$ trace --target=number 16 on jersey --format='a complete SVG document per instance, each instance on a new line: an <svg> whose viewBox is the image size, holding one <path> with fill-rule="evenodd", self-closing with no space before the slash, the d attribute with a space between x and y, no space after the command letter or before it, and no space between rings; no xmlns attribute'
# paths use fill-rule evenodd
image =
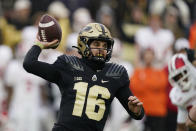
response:
<svg viewBox="0 0 196 131"><path fill-rule="evenodd" d="M76 98L72 115L80 117L82 116L83 108L84 110L85 100L86 96L88 95L87 99L86 108L85 112L88 118L93 120L100 121L102 119L105 112L105 108L106 108L105 104L105 100L102 100L105 99L109 99L111 95L107 88L105 88L101 86L95 85L91 87L90 88L89 93L87 94L88 83L84 82L77 82L79 83L75 83L74 88L77 92L76 94ZM95 112L95 107L97 106L99 107L98 111ZM101 94L101 98L104 98L102 99L97 99L99 94L100 96Z"/></svg>

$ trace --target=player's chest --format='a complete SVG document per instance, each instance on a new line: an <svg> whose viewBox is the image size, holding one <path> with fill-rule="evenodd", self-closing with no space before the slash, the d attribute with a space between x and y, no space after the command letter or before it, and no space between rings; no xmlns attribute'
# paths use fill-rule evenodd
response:
<svg viewBox="0 0 196 131"><path fill-rule="evenodd" d="M196 95L195 90L191 89L193 90L191 90L187 92L182 92L179 90L176 91L174 97L175 100L177 104L183 106L188 109L188 108L193 107L191 106L196 104Z"/></svg>
<svg viewBox="0 0 196 131"><path fill-rule="evenodd" d="M104 71L96 72L89 70L86 70L82 71L74 71L73 74L72 79L73 77L73 82L76 83L80 82L81 83L87 83L88 87L95 86L95 85L98 86L105 88L106 88L111 91L113 91L119 87L119 80L117 79L115 79L111 77L106 76L106 73Z"/></svg>
<svg viewBox="0 0 196 131"><path fill-rule="evenodd" d="M73 86L71 86L68 90L69 94L73 94L69 96L74 96L73 99L74 104L73 109L72 115L82 117L83 115L81 114L86 114L89 120L90 119L98 121L102 120L104 116L105 112L105 111L109 109L108 107L112 101L118 89L117 83L115 86L115 80L111 78L105 76L101 73L97 73L87 72L89 73L81 72L77 72L77 73L73 75Z"/></svg>
<svg viewBox="0 0 196 131"><path fill-rule="evenodd" d="M104 71L96 72L89 70L82 70L84 71L78 70L73 70L68 73L66 73L66 77L68 77L69 78L65 78L66 84L67 85L63 86L67 88L64 88L68 94L74 94L70 96L72 96L77 95L75 96L79 96L82 98L86 98L88 95L88 97L93 99L93 98L97 99L99 98L111 101L120 87L119 84L119 80L111 77L106 76Z"/></svg>

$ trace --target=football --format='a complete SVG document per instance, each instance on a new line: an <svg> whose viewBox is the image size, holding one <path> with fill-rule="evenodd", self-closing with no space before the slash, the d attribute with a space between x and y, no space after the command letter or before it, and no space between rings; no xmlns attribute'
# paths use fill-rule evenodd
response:
<svg viewBox="0 0 196 131"><path fill-rule="evenodd" d="M38 29L38 37L40 41L45 42L50 42L56 39L58 39L58 43L48 48L53 48L53 49L57 48L61 40L62 35L62 31L60 26L56 19L53 17L47 14L46 14L42 16L39 22Z"/></svg>

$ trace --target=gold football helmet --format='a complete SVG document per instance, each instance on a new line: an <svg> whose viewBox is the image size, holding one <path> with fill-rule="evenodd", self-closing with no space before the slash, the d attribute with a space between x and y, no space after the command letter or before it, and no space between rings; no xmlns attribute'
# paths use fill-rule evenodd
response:
<svg viewBox="0 0 196 131"><path fill-rule="evenodd" d="M112 37L111 36L110 32L103 24L97 23L91 23L87 25L79 32L78 39L78 44L77 46L79 54L80 54L85 58L90 58L88 57L93 55L92 54L90 47L90 43L95 40L102 41L108 42L107 43L107 54L105 59L104 62L106 62L110 60L112 52L114 41ZM94 55L93 57L95 57Z"/></svg>

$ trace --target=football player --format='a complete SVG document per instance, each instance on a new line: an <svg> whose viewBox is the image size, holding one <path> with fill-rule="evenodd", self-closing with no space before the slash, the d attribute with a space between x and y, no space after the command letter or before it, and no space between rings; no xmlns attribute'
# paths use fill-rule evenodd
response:
<svg viewBox="0 0 196 131"><path fill-rule="evenodd" d="M196 81L196 70L192 63L190 62L185 54L178 54L174 55L168 65L169 73L169 80L173 88L172 89L170 93L170 98L173 104L177 106L178 107L177 124L177 131L187 131L188 129L185 123L188 117L188 113L192 106L196 105L196 84L195 79Z"/></svg>
<svg viewBox="0 0 196 131"><path fill-rule="evenodd" d="M112 100L116 97L124 107L130 115L133 118L138 120L143 118L144 114L143 104L137 97L133 95L129 89L129 78L126 70L124 67L117 64L107 63L111 57L113 45L114 42L109 31L103 24L97 23L90 23L83 28L79 33L77 46L78 52L82 55L82 59L75 56L62 55L52 64L45 63L37 60L42 49L46 49L50 47L58 42L58 39L51 42L43 42L39 41L30 49L25 58L23 65L26 71L32 73L41 77L49 81L57 84L60 90L61 94L61 102L60 109L57 122L54 126L52 130L53 131L102 131L103 130Z"/></svg>

